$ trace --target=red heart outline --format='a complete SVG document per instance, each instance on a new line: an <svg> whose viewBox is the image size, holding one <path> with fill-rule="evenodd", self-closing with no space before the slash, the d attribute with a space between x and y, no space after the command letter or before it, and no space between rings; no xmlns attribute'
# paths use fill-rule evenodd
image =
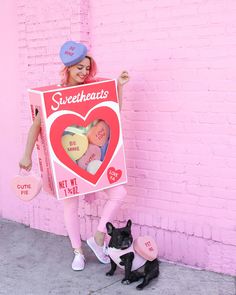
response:
<svg viewBox="0 0 236 295"><path fill-rule="evenodd" d="M54 120L51 126L49 135L52 147L55 154L60 161L77 174L91 183L96 184L97 182L108 165L114 153L117 146L120 134L119 123L118 118L115 112L111 109L107 107L100 107L93 110L88 116L85 120L77 115L69 114L62 115ZM75 124L84 127L88 125L96 119L101 119L105 121L108 125L110 129L110 137L108 146L105 158L97 173L93 175L81 168L74 162L70 158L62 146L61 141L61 137L65 129L69 126Z"/></svg>

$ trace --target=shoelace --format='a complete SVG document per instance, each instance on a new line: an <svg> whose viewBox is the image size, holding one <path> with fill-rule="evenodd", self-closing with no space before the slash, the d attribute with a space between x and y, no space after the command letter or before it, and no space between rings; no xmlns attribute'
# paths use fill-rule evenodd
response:
<svg viewBox="0 0 236 295"><path fill-rule="evenodd" d="M84 255L79 252L75 250L74 249L74 254L77 255L83 256L81 257L84 259L85 261L85 259Z"/></svg>

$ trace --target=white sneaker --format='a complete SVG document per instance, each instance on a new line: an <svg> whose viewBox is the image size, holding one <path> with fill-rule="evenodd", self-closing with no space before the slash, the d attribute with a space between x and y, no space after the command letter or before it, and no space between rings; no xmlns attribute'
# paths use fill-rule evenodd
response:
<svg viewBox="0 0 236 295"><path fill-rule="evenodd" d="M104 250L106 249L104 248L106 247L97 245L94 239L94 237L90 237L92 238L87 239L87 243L88 245L94 253L100 262L106 264L110 263L110 259L109 256L107 256Z"/></svg>
<svg viewBox="0 0 236 295"><path fill-rule="evenodd" d="M72 269L76 271L79 271L84 269L85 265L85 259L84 255L78 252L74 251L75 256L74 257L72 264Z"/></svg>

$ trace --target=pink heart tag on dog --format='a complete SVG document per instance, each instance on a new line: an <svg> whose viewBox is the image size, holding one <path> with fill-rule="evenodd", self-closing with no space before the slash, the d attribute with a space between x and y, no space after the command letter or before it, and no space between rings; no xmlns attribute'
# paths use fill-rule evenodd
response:
<svg viewBox="0 0 236 295"><path fill-rule="evenodd" d="M20 198L21 200L28 201L32 200L36 195L40 192L42 185L41 179L35 176L31 175L17 175L12 179L11 184L12 189L15 191L16 196Z"/></svg>
<svg viewBox="0 0 236 295"><path fill-rule="evenodd" d="M155 241L152 237L148 236L141 236L134 240L134 248L137 253L142 257L149 261L152 261L157 258L158 252L157 245Z"/></svg>

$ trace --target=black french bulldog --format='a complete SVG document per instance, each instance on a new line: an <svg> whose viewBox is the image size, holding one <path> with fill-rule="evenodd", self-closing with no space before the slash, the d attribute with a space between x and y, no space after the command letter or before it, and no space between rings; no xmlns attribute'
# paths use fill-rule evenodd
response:
<svg viewBox="0 0 236 295"><path fill-rule="evenodd" d="M118 266L125 269L125 276L122 280L122 284L127 285L140 279L143 278L143 282L136 287L138 290L142 290L154 278L158 277L159 273L159 262L157 258L151 261L146 260L141 258L142 261L137 262L137 256L140 257L133 249L133 238L131 232L131 220L128 220L126 226L122 228L116 228L109 222L106 224L107 232L111 237L110 241L108 245L108 254L111 260L111 267L110 271L105 274L108 276L112 276ZM116 259L120 260L117 262L115 262ZM136 266L133 265L136 264Z"/></svg>

